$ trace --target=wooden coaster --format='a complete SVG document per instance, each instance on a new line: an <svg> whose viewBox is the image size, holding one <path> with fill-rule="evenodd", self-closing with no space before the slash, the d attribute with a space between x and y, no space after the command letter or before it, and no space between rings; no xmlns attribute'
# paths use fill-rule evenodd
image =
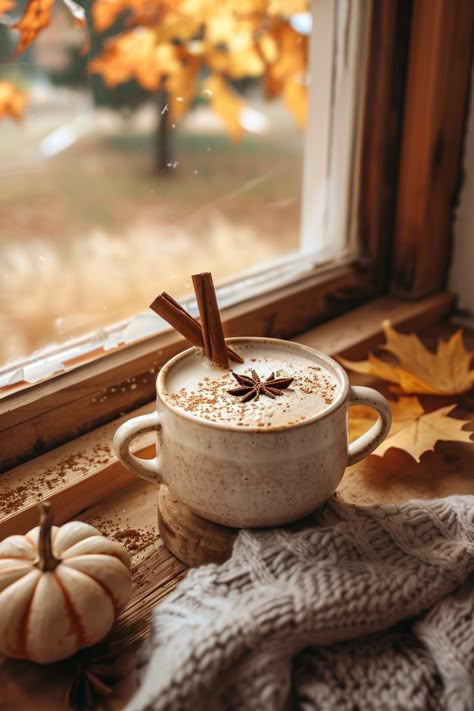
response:
<svg viewBox="0 0 474 711"><path fill-rule="evenodd" d="M222 563L230 557L234 541L238 533L238 529L222 526L209 521L194 513L162 483L159 490L158 501L158 525L161 538L170 552L187 565L194 567L209 563Z"/></svg>

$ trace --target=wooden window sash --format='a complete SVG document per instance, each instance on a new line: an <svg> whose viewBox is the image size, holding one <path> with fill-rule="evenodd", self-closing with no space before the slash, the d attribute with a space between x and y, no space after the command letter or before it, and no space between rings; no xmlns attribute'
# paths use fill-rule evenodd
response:
<svg viewBox="0 0 474 711"><path fill-rule="evenodd" d="M443 288L446 282L450 251L450 239L457 194L460 184L461 169L460 165L468 104L474 27L474 3L470 0L416 0L413 4L412 28L409 54L405 109L403 120L403 137L400 150L400 170L396 216L392 275L392 293L411 298L418 298Z"/></svg>

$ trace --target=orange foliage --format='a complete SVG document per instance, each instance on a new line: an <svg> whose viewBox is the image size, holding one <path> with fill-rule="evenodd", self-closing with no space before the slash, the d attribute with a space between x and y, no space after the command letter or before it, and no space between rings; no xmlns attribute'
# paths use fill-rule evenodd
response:
<svg viewBox="0 0 474 711"><path fill-rule="evenodd" d="M167 39L178 36L182 37L186 33L185 28L191 21L196 28L205 20L205 11L209 11L211 0L95 0L92 7L92 15L94 28L100 33L107 29L124 13L129 13L128 24L135 26L140 25L154 28L161 31L163 28L165 36L173 27L172 34L168 34Z"/></svg>
<svg viewBox="0 0 474 711"><path fill-rule="evenodd" d="M0 81L0 119L8 115L18 121L22 118L27 99L25 92L17 88L9 82Z"/></svg>
<svg viewBox="0 0 474 711"><path fill-rule="evenodd" d="M302 79L298 79L297 77L289 77L284 85L283 94L284 102L288 110L296 121L300 128L304 128L306 124L307 108L307 88Z"/></svg>
<svg viewBox="0 0 474 711"><path fill-rule="evenodd" d="M232 139L236 141L240 139L243 131L240 119L241 113L245 106L244 102L240 99L236 92L232 91L224 80L219 75L212 75L204 82L204 91L208 94L211 106L216 113L223 121Z"/></svg>
<svg viewBox="0 0 474 711"><path fill-rule="evenodd" d="M288 23L281 21L275 21L271 33L277 46L276 56L274 60L268 62L265 78L265 87L268 98L272 98L284 92L286 84L297 83L302 84L307 71L308 40L293 29Z"/></svg>
<svg viewBox="0 0 474 711"><path fill-rule="evenodd" d="M389 401L390 408L392 413L392 425L388 438L375 450L374 455L382 457L389 448L395 448L403 450L418 462L426 451L433 451L438 441L452 441L464 443L472 443L471 437L472 431L463 429L470 420L460 420L448 415L456 408L456 404L445 406L430 412L426 412L417 397L405 396L396 401ZM349 422L351 437L359 436L366 431L374 421L374 411L364 406L356 406L349 409Z"/></svg>
<svg viewBox="0 0 474 711"><path fill-rule="evenodd" d="M128 22L133 28L109 40L104 52L90 63L89 71L101 74L108 85L113 86L133 78L150 91L167 88L170 98L169 108L174 119L182 115L198 91L197 82L200 68L207 67L212 73L204 85L208 89L212 108L223 120L235 141L243 134L240 117L244 104L227 81L262 76L267 98L280 96L300 127L304 127L306 116L308 39L292 28L288 20L292 13L308 11L308 0L279 1L273 0L186 0L96 0L93 6L94 27L101 31L108 28L124 10L129 12Z"/></svg>
<svg viewBox="0 0 474 711"><path fill-rule="evenodd" d="M15 3L14 0L0 0L0 16L5 13L11 10L15 7Z"/></svg>
<svg viewBox="0 0 474 711"><path fill-rule="evenodd" d="M211 75L205 83L211 97L210 104L226 125L232 138L236 141L242 134L240 118L244 104L228 81L249 77L262 78L267 98L280 96L300 127L304 126L306 115L307 38L293 29L289 21L292 14L307 11L309 0L176 0L94 0L92 7L92 20L95 31L102 32L111 27L119 17L126 14L127 29L108 40L104 51L89 63L89 72L101 74L108 86L112 87L133 78L144 88L151 92L166 88L169 98L170 119L179 118L189 107L198 92L198 79L201 68L211 69ZM22 17L14 26L21 34L15 54L22 52L49 23L54 0L29 0ZM73 0L63 0L77 22L84 22L84 9ZM14 0L0 0L0 13L13 8Z"/></svg>
<svg viewBox="0 0 474 711"><path fill-rule="evenodd" d="M51 12L54 0L29 0L22 17L14 26L20 33L20 37L15 54L17 55L26 49L36 37L40 31L49 25Z"/></svg>
<svg viewBox="0 0 474 711"><path fill-rule="evenodd" d="M24 51L35 39L40 32L49 25L51 18L51 12L54 4L54 0L29 0L21 18L12 28L19 30L20 38L15 53L17 55ZM62 0L71 13L75 22L81 25L85 23L85 13L82 7L73 0ZM0 0L0 15L2 11L2 2L7 4L3 11L11 9L14 5L14 3L8 7L9 0Z"/></svg>
<svg viewBox="0 0 474 711"><path fill-rule="evenodd" d="M392 327L389 321L384 321L382 325L386 341L382 348L395 357L396 364L388 363L370 353L367 361L352 362L339 358L340 362L347 368L356 372L373 375L395 384L394 391L408 394L453 395L468 392L474 385L474 369L470 366L474 357L474 352L466 350L463 343L462 332L458 331L446 341L439 340L435 354L428 351L415 334L400 334Z"/></svg>
<svg viewBox="0 0 474 711"><path fill-rule="evenodd" d="M160 18L160 10L158 3L148 2L145 0L96 0L92 6L92 16L94 29L101 33L114 24L120 15L125 12L131 13L133 17L141 16L148 19L140 24L149 25L149 20L156 21Z"/></svg>
<svg viewBox="0 0 474 711"><path fill-rule="evenodd" d="M269 15L280 15L288 17L295 14L304 12L308 10L308 4L307 0L268 0L267 5L267 11Z"/></svg>
<svg viewBox="0 0 474 711"><path fill-rule="evenodd" d="M471 366L474 353L465 349L461 331L457 331L447 340L439 340L435 352L429 351L416 334L403 334L396 331L387 320L382 325L386 341L382 348L393 356L394 362L387 362L370 353L366 361L349 361L339 357L343 366L356 372L377 377L392 384L390 389L402 395L397 401L389 401L393 417L391 431L386 440L375 450L375 454L381 456L392 447L404 450L418 462L424 452L433 450L438 440L470 443L472 432L462 428L469 422L448 416L456 408L456 403L444 406L431 412L425 411L419 399L413 394L436 396L454 396L470 391L474 384L474 371ZM357 406L350 409L351 435L364 432L374 417L373 410Z"/></svg>

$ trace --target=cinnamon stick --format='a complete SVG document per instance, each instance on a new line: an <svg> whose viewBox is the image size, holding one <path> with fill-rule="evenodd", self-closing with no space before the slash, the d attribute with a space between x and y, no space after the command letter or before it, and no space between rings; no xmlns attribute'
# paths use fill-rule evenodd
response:
<svg viewBox="0 0 474 711"><path fill-rule="evenodd" d="M192 278L201 321L204 352L211 362L220 367L225 368L229 368L227 349L225 342L212 276L209 272L192 275Z"/></svg>
<svg viewBox="0 0 474 711"><path fill-rule="evenodd" d="M166 292L162 292L153 302L150 306L152 310L165 320L191 343L196 346L203 348L204 345L201 326L197 320L190 314L171 296ZM243 359L230 347L226 345L228 357L237 362L243 362Z"/></svg>
<svg viewBox="0 0 474 711"><path fill-rule="evenodd" d="M153 302L150 306L151 309L165 320L182 335L194 345L198 347L203 347L203 340L201 328L198 322L189 314L169 295L163 291Z"/></svg>

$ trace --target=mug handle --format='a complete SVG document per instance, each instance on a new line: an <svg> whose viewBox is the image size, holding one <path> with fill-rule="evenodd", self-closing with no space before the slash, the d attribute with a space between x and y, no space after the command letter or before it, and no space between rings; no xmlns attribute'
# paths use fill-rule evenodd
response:
<svg viewBox="0 0 474 711"><path fill-rule="evenodd" d="M142 435L148 432L155 431L159 434L161 433L161 418L156 409L154 412L129 419L120 425L114 436L112 444L113 449L117 457L122 464L133 473L146 480L156 483L162 483L161 464L161 457L158 453L153 459L143 459L131 453L130 448L132 442L137 436Z"/></svg>
<svg viewBox="0 0 474 711"><path fill-rule="evenodd" d="M391 413L387 400L378 392L372 388L360 386L352 386L350 391L349 406L356 405L365 405L373 408L378 412L379 416L377 420L369 430L348 445L348 458L347 467L356 463L373 452L376 448L387 436L390 430L392 417Z"/></svg>

